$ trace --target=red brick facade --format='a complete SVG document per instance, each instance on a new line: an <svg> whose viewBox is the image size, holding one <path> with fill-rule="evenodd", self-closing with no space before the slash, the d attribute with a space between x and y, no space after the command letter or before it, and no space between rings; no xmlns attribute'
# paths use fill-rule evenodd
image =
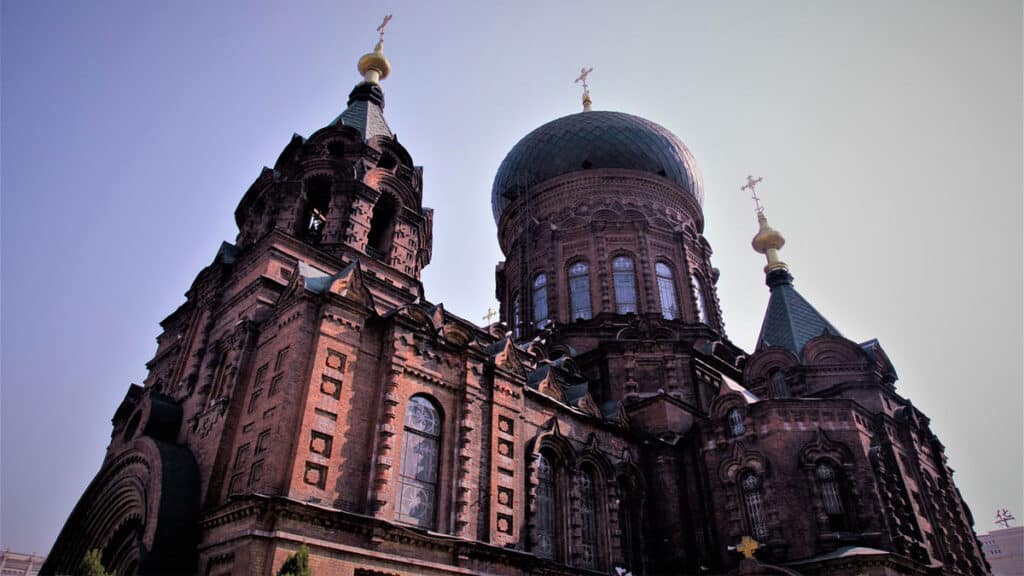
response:
<svg viewBox="0 0 1024 576"><path fill-rule="evenodd" d="M313 574L609 574L620 568L638 574L770 573L728 549L747 534L760 541L759 560L805 574L987 574L965 507L926 417L895 392L893 367L877 343L857 344L833 334L818 335L798 351L767 345L749 355L725 339L699 197L664 177L639 169L590 167L538 182L508 204L499 221L499 240L507 259L497 267L497 293L504 323L482 329L425 300L419 274L430 261L432 212L421 205L421 170L395 138L337 122L304 139L296 136L244 195L235 214L240 232L197 277L184 304L165 319L145 385L131 387L116 415L107 459L69 518L43 573L72 572L88 549L99 548L106 566L123 574L271 575L301 543L310 547ZM584 275L590 310L583 315L579 291ZM357 103L373 102L365 85L352 94Z"/></svg>

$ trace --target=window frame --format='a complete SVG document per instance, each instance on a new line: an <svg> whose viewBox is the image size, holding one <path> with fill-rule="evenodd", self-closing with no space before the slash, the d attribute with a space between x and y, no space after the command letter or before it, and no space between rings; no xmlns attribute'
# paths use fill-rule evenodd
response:
<svg viewBox="0 0 1024 576"><path fill-rule="evenodd" d="M444 427L444 413L438 401L429 395L418 393L411 395L406 404L403 419L403 434L399 465L395 511L395 520L403 524L434 530L438 528L438 512L442 489L442 470ZM415 450L422 446L433 446L431 468L433 479L420 479L421 469L408 473L406 467L409 462L409 450ZM404 500L407 489L422 489L430 489L428 502L429 512L423 516L418 516L411 511L406 513L404 507ZM435 430L426 430L418 428L410 421L414 416L413 405L424 405L432 411Z"/></svg>
<svg viewBox="0 0 1024 576"><path fill-rule="evenodd" d="M589 320L593 318L593 301L591 289L591 268L588 261L583 259L571 260L567 268L567 288L569 296L569 321L574 322L578 320ZM573 269L579 266L583 266L583 272L574 273ZM583 282L583 286L574 286L574 280L578 279ZM586 312L585 315L576 315L577 310ZM580 306L584 297L586 306ZM581 288L580 291L574 288Z"/></svg>

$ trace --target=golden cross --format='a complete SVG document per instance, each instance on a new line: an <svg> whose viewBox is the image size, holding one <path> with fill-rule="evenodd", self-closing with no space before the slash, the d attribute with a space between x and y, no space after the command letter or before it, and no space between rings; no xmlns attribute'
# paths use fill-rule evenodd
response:
<svg viewBox="0 0 1024 576"><path fill-rule="evenodd" d="M497 316L497 314L495 310L491 307L490 308L489 306L487 314L482 318L490 324L492 319Z"/></svg>
<svg viewBox="0 0 1024 576"><path fill-rule="evenodd" d="M578 83L582 83L585 92L587 92L589 88L588 89L587 79L588 75L593 71L593 67L589 68L583 67L581 70L580 76L573 82Z"/></svg>
<svg viewBox="0 0 1024 576"><path fill-rule="evenodd" d="M756 186L764 179L760 177L755 178L748 174L747 179L747 183L740 188L741 190L748 190L750 191L755 202L756 210L759 214L763 212L763 207L756 192Z"/></svg>
<svg viewBox="0 0 1024 576"><path fill-rule="evenodd" d="M380 40L383 41L385 29L388 24L392 18L392 14L386 14L382 22L375 30L379 32Z"/></svg>
<svg viewBox="0 0 1024 576"><path fill-rule="evenodd" d="M995 523L1002 525L1004 529L1009 527L1010 522L1015 519L1014 515L1008 511L1009 510L1005 508L997 511Z"/></svg>
<svg viewBox="0 0 1024 576"><path fill-rule="evenodd" d="M759 543L755 540L746 535L742 537L740 543L734 548L739 552L743 554L746 559L750 559L754 556L754 552L759 548Z"/></svg>

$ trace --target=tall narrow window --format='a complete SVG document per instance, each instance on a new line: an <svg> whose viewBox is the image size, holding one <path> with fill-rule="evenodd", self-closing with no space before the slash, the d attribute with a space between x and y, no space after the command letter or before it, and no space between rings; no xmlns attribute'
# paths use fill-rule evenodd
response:
<svg viewBox="0 0 1024 576"><path fill-rule="evenodd" d="M846 530L846 517L837 473L834 467L826 462L820 462L815 470L821 493L823 506L828 517L831 531Z"/></svg>
<svg viewBox="0 0 1024 576"><path fill-rule="evenodd" d="M765 518L760 479L756 474L748 472L741 477L741 488L744 507L747 517L749 529L755 539L763 540L769 535Z"/></svg>
<svg viewBox="0 0 1024 576"><path fill-rule="evenodd" d="M578 319L592 319L592 314L589 275L589 265L585 262L577 262L569 267L570 315L570 320L574 321Z"/></svg>
<svg viewBox="0 0 1024 576"><path fill-rule="evenodd" d="M703 284L699 278L693 273L691 276L691 286L695 303L698 311L698 318L701 323L709 324L709 317L703 288Z"/></svg>
<svg viewBox="0 0 1024 576"><path fill-rule="evenodd" d="M784 375L781 370L776 370L769 376L769 394L771 398L786 398L790 397L789 389Z"/></svg>
<svg viewBox="0 0 1024 576"><path fill-rule="evenodd" d="M397 213L397 206L393 197L389 194L381 194L373 208L366 246L366 253L375 259L384 260L390 250L391 238L393 234L394 220Z"/></svg>
<svg viewBox="0 0 1024 576"><path fill-rule="evenodd" d="M330 202L330 180L319 177L307 181L307 209L309 216L306 225L306 231L309 238L320 239L325 225Z"/></svg>
<svg viewBox="0 0 1024 576"><path fill-rule="evenodd" d="M676 289L673 277L672 271L665 263L659 262L655 266L656 276L663 317L671 320L679 318L679 311L676 294Z"/></svg>
<svg viewBox="0 0 1024 576"><path fill-rule="evenodd" d="M421 396L412 396L409 401L406 409L399 481L399 499L396 520L427 528L434 528L438 477L438 463L439 446L442 427L439 412L430 400Z"/></svg>
<svg viewBox="0 0 1024 576"><path fill-rule="evenodd" d="M535 524L536 540L534 548L535 555L542 558L553 559L557 556L557 533L555 517L556 513L555 498L556 492L554 471L550 461L542 454L538 454L537 459L537 478Z"/></svg>
<svg viewBox="0 0 1024 576"><path fill-rule="evenodd" d="M596 568L596 553L598 544L597 527L597 507L595 485L592 473L585 469L580 474L578 478L580 499L579 504L579 509L581 525L581 566L588 568Z"/></svg>
<svg viewBox="0 0 1024 576"><path fill-rule="evenodd" d="M618 314L637 313L636 281L633 261L630 257L620 256L613 259L612 263L614 291L616 302L616 311Z"/></svg>
<svg viewBox="0 0 1024 576"><path fill-rule="evenodd" d="M522 309L520 296L518 292L512 294L512 329L514 338L517 340L522 337Z"/></svg>
<svg viewBox="0 0 1024 576"><path fill-rule="evenodd" d="M729 411L727 415L730 435L734 437L742 435L745 431L745 426L742 413L738 408L734 408Z"/></svg>
<svg viewBox="0 0 1024 576"><path fill-rule="evenodd" d="M547 324L548 318L548 308L546 275L542 273L536 276L533 283L533 319L535 327L542 328Z"/></svg>

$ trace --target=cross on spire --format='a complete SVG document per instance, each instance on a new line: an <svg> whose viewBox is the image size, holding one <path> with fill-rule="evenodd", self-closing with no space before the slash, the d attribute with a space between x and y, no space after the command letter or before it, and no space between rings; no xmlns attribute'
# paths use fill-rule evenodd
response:
<svg viewBox="0 0 1024 576"><path fill-rule="evenodd" d="M375 29L379 34L379 40L382 42L384 38L385 29L388 24L392 18L392 14L386 14L383 19L382 23Z"/></svg>
<svg viewBox="0 0 1024 576"><path fill-rule="evenodd" d="M490 308L489 306L487 314L482 318L490 324L493 318L497 316L497 314L495 310L491 307Z"/></svg>
<svg viewBox="0 0 1024 576"><path fill-rule="evenodd" d="M591 111L591 99L589 93L589 87L587 81L588 76L593 70L593 68L582 67L580 74L574 83L581 83L583 87L583 103L584 111Z"/></svg>
<svg viewBox="0 0 1024 576"><path fill-rule="evenodd" d="M761 177L754 178L752 175L748 175L746 184L742 185L740 189L741 191L745 190L750 191L752 195L751 197L755 202L756 210L758 214L762 214L764 210L759 197L756 192L756 186L764 179Z"/></svg>
<svg viewBox="0 0 1024 576"><path fill-rule="evenodd" d="M1011 521L1015 520L1015 516L1011 513L1005 508L997 510L995 523L1003 526L1003 528L1008 528Z"/></svg>

